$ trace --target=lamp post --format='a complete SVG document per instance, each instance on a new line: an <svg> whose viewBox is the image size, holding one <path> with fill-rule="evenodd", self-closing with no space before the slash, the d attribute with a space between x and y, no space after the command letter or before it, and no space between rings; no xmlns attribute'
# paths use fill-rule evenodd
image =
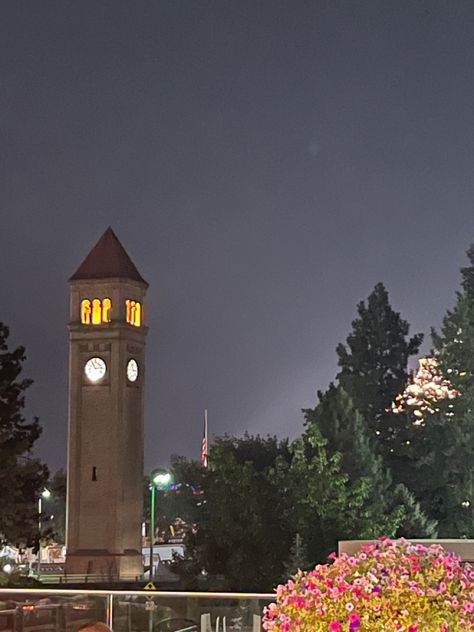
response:
<svg viewBox="0 0 474 632"><path fill-rule="evenodd" d="M155 533L155 511L156 489L165 489L170 485L172 478L170 473L163 469L156 469L152 471L150 478L151 504L150 529L150 574L149 578L151 582L154 577L153 548Z"/></svg>
<svg viewBox="0 0 474 632"><path fill-rule="evenodd" d="M38 498L38 553L37 574L38 580L40 580L41 558L41 543L42 521L42 503L43 499L48 500L51 496L51 492L45 487Z"/></svg>

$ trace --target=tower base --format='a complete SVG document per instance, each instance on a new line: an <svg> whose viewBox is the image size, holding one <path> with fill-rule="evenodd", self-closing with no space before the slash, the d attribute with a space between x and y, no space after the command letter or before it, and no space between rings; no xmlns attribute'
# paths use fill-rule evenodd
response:
<svg viewBox="0 0 474 632"><path fill-rule="evenodd" d="M114 554L104 550L80 550L71 553L67 553L66 558L65 572L66 576L74 576L87 577L87 581L134 581L140 579L143 575L143 565L142 556L138 551L130 550L124 552L120 554Z"/></svg>

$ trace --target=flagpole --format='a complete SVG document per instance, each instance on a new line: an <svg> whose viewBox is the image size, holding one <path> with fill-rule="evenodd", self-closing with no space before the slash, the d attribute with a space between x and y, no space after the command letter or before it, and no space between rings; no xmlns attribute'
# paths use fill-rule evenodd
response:
<svg viewBox="0 0 474 632"><path fill-rule="evenodd" d="M205 435L206 455L206 469L208 466L208 453L209 449L208 444L208 412L207 407L204 412L205 430Z"/></svg>
<svg viewBox="0 0 474 632"><path fill-rule="evenodd" d="M201 461L202 465L206 468L208 467L208 415L207 417L208 412L207 407L204 411L204 431L202 443L201 454Z"/></svg>

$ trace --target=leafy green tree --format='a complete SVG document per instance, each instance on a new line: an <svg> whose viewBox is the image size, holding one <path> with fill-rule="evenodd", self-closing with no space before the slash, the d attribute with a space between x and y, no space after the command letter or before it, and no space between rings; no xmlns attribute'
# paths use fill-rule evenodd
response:
<svg viewBox="0 0 474 632"><path fill-rule="evenodd" d="M394 534L402 517L401 510L396 510L389 514L371 502L372 483L369 477L350 478L342 469L343 455L339 452L331 453L327 446L327 442L316 424L308 424L303 436L292 443L292 458L289 465L278 461L275 469L278 477L280 487L286 486L288 502L285 508L287 519L293 527L294 532L300 533L306 544L310 560L314 563L323 561L328 553L336 549L338 540L372 538L384 534Z"/></svg>
<svg viewBox="0 0 474 632"><path fill-rule="evenodd" d="M242 439L226 436L215 440L211 448L209 469L200 468L203 499L197 530L189 533L186 544L186 559L175 559L175 567L181 578L183 587L194 588L245 590L261 590L263 586L270 588L281 579L294 535L284 517L289 500L275 478L274 467L278 459L287 462L290 458L290 449L287 441L279 441L273 437L262 438L245 435Z"/></svg>
<svg viewBox="0 0 474 632"><path fill-rule="evenodd" d="M418 352L423 336L419 333L409 338L409 325L390 305L388 293L383 284L378 283L366 301L361 301L357 307L358 317L352 322L352 331L349 335L345 344L340 344L337 348L340 369L337 379L367 423L371 436L377 439L377 450L383 455L386 466L393 467L402 446L406 440L406 432L401 423L401 418L390 412L392 402L405 386L409 376L408 367L409 358Z"/></svg>
<svg viewBox="0 0 474 632"><path fill-rule="evenodd" d="M30 541L37 536L38 517L37 512L37 498L48 477L47 467L31 456L31 449L42 432L37 418L30 422L25 419L23 412L25 401L25 392L32 382L21 377L22 367L25 357L25 351L23 347L10 350L8 346L9 328L0 322L0 508L0 539L15 544Z"/></svg>
<svg viewBox="0 0 474 632"><path fill-rule="evenodd" d="M397 528L391 535L410 537L436 537L436 523L425 515L409 490L402 484L394 486L390 471L385 467L382 456L377 452L375 441L370 435L367 423L354 405L350 397L342 387L331 384L326 393L318 393L319 402L315 409L305 410L306 426L316 425L327 442L327 450L329 454L341 453L341 468L350 481L357 481L362 478L370 482L365 500L365 507L375 515L397 516ZM377 535L389 534L387 530ZM384 528L390 529L394 522Z"/></svg>
<svg viewBox="0 0 474 632"><path fill-rule="evenodd" d="M370 538L384 534L393 535L404 518L403 507L399 504L393 507L372 502L372 482L368 475L351 480L342 469L343 456L337 452L329 454L326 441L316 424L309 424L304 435L290 445L272 438L250 437L239 438L226 437L216 440L211 449L211 468L203 471L202 486L207 500L196 532L189 535L185 560L176 560L175 567L187 588L196 588L204 585L211 589L248 590L270 590L287 572L289 563L295 559L295 551L290 552L297 533L305 544L308 564L323 561L341 539Z"/></svg>
<svg viewBox="0 0 474 632"><path fill-rule="evenodd" d="M280 442L275 438L246 437L242 438L225 437L215 440L211 448L210 461L213 467L206 471L203 483L206 502L201 522L190 551L194 563L193 574L205 570L209 587L218 587L233 590L260 590L264 587L271 588L283 574L283 565L288 555L293 534L283 517L288 500L274 480L272 468L278 458L285 460L289 458L288 441Z"/></svg>

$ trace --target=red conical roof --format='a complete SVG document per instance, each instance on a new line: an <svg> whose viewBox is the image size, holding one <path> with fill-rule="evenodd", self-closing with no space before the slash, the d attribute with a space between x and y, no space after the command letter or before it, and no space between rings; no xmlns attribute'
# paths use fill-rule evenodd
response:
<svg viewBox="0 0 474 632"><path fill-rule="evenodd" d="M69 281L120 278L136 281L143 284L148 285L142 277L110 226L104 233L73 275Z"/></svg>

